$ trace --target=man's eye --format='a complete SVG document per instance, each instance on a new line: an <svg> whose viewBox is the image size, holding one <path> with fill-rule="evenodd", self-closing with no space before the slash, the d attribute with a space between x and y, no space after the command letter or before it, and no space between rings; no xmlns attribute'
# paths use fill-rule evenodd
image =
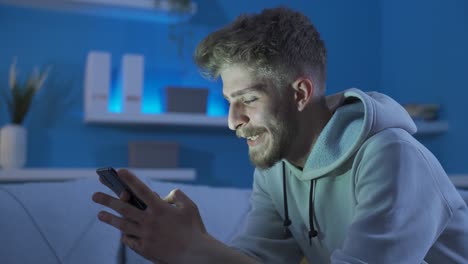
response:
<svg viewBox="0 0 468 264"><path fill-rule="evenodd" d="M245 104L249 104L257 100L259 98L251 98L243 100L244 105Z"/></svg>

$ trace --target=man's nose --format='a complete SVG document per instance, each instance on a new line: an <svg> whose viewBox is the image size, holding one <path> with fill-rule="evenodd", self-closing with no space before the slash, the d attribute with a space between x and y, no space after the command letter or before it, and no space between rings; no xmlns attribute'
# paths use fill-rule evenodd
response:
<svg viewBox="0 0 468 264"><path fill-rule="evenodd" d="M231 130L236 130L240 127L246 124L249 120L247 116L244 112L242 108L242 107L235 103L232 103L229 108L228 121L228 125Z"/></svg>

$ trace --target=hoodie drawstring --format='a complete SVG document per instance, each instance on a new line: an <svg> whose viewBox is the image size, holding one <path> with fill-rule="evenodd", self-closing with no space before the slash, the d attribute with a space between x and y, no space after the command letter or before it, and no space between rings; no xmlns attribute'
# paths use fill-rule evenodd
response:
<svg viewBox="0 0 468 264"><path fill-rule="evenodd" d="M283 168L283 196L284 206L285 218L283 222L284 233L286 237L289 237L291 234L289 228L290 224L291 226L291 221L289 218L288 208L287 197L286 175L285 166L284 161L282 164Z"/></svg>
<svg viewBox="0 0 468 264"><path fill-rule="evenodd" d="M316 237L318 235L318 231L315 229L314 224L314 202L315 180L311 180L310 186L309 197L309 225L310 229L308 233L309 241L310 246L312 242L312 238ZM287 199L287 194L286 175L285 166L284 162L282 163L283 169L283 196L284 206L285 218L283 222L283 226L285 235L290 236L290 231L288 227L291 225L291 221L289 218L288 206Z"/></svg>
<svg viewBox="0 0 468 264"><path fill-rule="evenodd" d="M310 229L308 233L309 239L309 244L311 245L312 238L317 236L319 234L318 233L314 226L314 193L316 180L311 180L310 186L309 199L309 223Z"/></svg>

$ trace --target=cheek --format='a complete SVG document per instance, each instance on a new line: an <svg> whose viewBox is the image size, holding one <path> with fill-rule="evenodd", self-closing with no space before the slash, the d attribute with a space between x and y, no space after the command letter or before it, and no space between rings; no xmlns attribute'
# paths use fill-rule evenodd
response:
<svg viewBox="0 0 468 264"><path fill-rule="evenodd" d="M266 130L271 130L272 127L275 127L278 122L278 113L279 109L275 108L268 100L262 100L258 102L258 103L251 107L246 107L245 112L248 116L250 125L253 127L264 127L268 129Z"/></svg>
<svg viewBox="0 0 468 264"><path fill-rule="evenodd" d="M249 116L251 125L255 127L265 127L269 128L271 125L275 123L275 116L267 112L262 112L264 111L261 112L257 112L253 113Z"/></svg>

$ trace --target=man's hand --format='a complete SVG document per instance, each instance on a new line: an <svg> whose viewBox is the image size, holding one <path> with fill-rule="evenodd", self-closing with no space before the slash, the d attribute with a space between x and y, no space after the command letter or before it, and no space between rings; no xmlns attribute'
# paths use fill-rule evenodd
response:
<svg viewBox="0 0 468 264"><path fill-rule="evenodd" d="M207 233L201 218L196 204L179 189L172 190L166 198L162 199L128 170L120 169L117 174L148 207L143 211L127 203L129 196L127 192L122 193L120 199L115 198L100 192L95 193L92 198L94 202L98 203L110 208L119 213L122 217L103 211L99 212L98 218L102 221L113 226L122 232L122 242L144 257L154 262L157 261L165 263L182 263L191 255L196 253L201 245L208 243L212 240Z"/></svg>

